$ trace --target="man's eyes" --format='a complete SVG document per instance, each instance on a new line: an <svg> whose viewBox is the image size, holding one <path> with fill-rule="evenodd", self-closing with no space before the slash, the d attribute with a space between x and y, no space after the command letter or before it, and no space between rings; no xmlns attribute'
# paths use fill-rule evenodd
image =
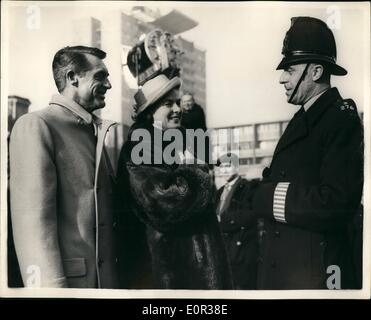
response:
<svg viewBox="0 0 371 320"><path fill-rule="evenodd" d="M290 75L292 75L293 71L292 69L285 69L284 71Z"/></svg>

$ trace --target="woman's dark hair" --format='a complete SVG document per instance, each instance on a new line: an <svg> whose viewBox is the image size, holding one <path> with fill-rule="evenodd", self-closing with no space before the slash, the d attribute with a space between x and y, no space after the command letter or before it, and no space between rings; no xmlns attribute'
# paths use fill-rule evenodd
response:
<svg viewBox="0 0 371 320"><path fill-rule="evenodd" d="M162 101L162 99L160 99L160 100L153 104L149 106L143 111L139 114L134 117L133 118L134 122L130 128L129 130L128 137L130 140L132 132L137 129L151 129L154 122L153 114L157 109L160 105Z"/></svg>

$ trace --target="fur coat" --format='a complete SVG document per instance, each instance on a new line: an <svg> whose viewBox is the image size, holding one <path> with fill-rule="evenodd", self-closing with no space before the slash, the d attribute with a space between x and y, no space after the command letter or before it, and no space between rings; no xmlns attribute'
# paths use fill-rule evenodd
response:
<svg viewBox="0 0 371 320"><path fill-rule="evenodd" d="M123 217L126 233L130 237L125 240L126 247L125 251L127 255L125 261L130 262L131 266L128 273L127 283L130 288L194 289L231 289L230 267L228 263L215 212L215 187L209 174L207 165L134 165L130 159L130 144L126 143L122 150L119 163L119 196L124 199L126 209Z"/></svg>

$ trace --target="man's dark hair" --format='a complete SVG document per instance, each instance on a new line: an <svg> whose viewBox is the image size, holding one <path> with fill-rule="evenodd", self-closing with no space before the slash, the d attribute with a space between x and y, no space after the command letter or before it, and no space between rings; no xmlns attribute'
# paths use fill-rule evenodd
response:
<svg viewBox="0 0 371 320"><path fill-rule="evenodd" d="M66 74L67 70L72 69L75 73L80 74L90 69L90 64L85 54L90 54L102 59L106 58L106 53L98 48L83 46L74 46L70 47L68 46L61 49L55 54L52 65L53 75L58 91L61 92L65 89L66 85Z"/></svg>

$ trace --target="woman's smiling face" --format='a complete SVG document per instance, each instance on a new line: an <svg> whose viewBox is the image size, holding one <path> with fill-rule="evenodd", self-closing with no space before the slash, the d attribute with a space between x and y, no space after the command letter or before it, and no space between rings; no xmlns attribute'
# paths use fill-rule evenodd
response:
<svg viewBox="0 0 371 320"><path fill-rule="evenodd" d="M176 88L172 90L160 100L157 104L158 106L154 112L153 115L154 122L160 122L163 130L174 128L179 128L181 124L181 110L176 101L179 99L179 89Z"/></svg>

